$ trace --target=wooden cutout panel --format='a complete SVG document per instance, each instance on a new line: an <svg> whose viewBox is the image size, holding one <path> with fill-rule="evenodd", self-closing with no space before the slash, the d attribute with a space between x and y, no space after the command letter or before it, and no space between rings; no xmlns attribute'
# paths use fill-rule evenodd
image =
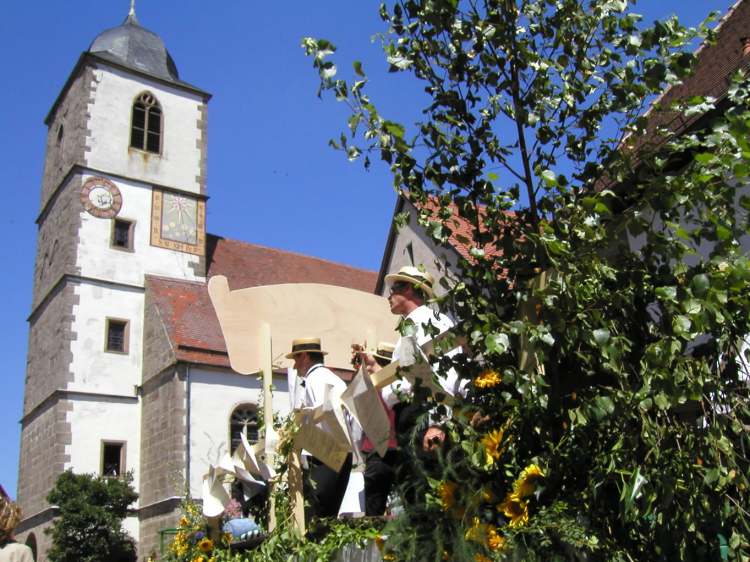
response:
<svg viewBox="0 0 750 562"><path fill-rule="evenodd" d="M392 314L386 298L354 289L313 283L283 284L230 290L225 276L215 276L210 279L208 285L209 294L219 320L226 344L231 366L236 371L243 374L252 374L261 371L263 350L260 345L263 324L270 324L275 367L290 367L293 362L283 356L291 350L292 339L304 337L320 337L323 349L328 352L325 362L327 366L342 369L351 369L351 343L364 343L367 338L377 338L366 343L373 347L378 341L397 342L398 336L396 329L398 317Z"/></svg>

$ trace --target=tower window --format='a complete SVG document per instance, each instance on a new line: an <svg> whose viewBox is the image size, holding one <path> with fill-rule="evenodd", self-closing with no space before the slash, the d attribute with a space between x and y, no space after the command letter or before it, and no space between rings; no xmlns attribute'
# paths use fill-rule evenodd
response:
<svg viewBox="0 0 750 562"><path fill-rule="evenodd" d="M116 442L102 441L101 458L101 473L103 476L118 477L124 474L125 470L125 442Z"/></svg>
<svg viewBox="0 0 750 562"><path fill-rule="evenodd" d="M148 92L141 93L134 103L132 108L131 139L130 146L134 148L157 154L161 152L162 112L158 102L154 96Z"/></svg>
<svg viewBox="0 0 750 562"><path fill-rule="evenodd" d="M230 453L233 453L241 443L241 435L245 435L250 444L258 442L258 426L257 411L255 406L250 404L244 404L239 406L233 411L230 421Z"/></svg>
<svg viewBox="0 0 750 562"><path fill-rule="evenodd" d="M109 319L108 317L106 324L106 352L127 353L128 351L128 320Z"/></svg>
<svg viewBox="0 0 750 562"><path fill-rule="evenodd" d="M113 224L111 243L111 247L124 250L133 250L133 240L134 222L132 221L121 219L114 219Z"/></svg>

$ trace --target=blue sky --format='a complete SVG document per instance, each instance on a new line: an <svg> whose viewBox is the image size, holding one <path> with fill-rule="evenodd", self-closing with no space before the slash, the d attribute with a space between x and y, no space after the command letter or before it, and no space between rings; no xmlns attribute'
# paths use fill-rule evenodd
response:
<svg viewBox="0 0 750 562"><path fill-rule="evenodd" d="M370 95L383 114L395 120L414 121L421 96L419 89L407 76L388 74L374 35L385 30L378 14L378 2L362 0L325 0L321 2L271 2L183 0L137 0L137 15L142 25L160 35L177 64L182 79L214 94L209 109L208 193L207 226L213 234L312 255L372 270L378 270L395 200L388 171L378 164L367 172L326 145L345 127L346 109L329 98L317 99L317 77L299 45L303 36L327 37L339 47L337 63L348 71L353 60L361 60L370 78ZM80 55L101 31L120 24L128 12L129 0L5 0L0 21L0 51L4 60L4 87L0 89L0 155L5 178L3 211L0 222L5 320L0 327L6 351L0 398L0 482L13 497L16 493L19 443L32 279L46 130L43 120ZM642 0L635 9L649 21L675 13L687 24L697 24L710 10L727 10L731 0Z"/></svg>

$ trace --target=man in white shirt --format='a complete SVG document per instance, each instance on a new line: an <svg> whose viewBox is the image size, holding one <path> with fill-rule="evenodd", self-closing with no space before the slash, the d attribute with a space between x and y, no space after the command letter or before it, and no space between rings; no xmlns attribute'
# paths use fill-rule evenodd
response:
<svg viewBox="0 0 750 562"><path fill-rule="evenodd" d="M413 336L417 344L421 346L454 326L452 320L445 315L431 308L426 304L429 299L434 297L434 280L430 274L414 266L404 266L396 273L386 275L385 279L390 285L388 300L391 312L402 317L399 329L401 336L396 343L392 360L398 360L407 336ZM382 389L381 393L386 405L397 411L397 430L402 433L412 428L415 422L412 413L416 408L405 404L411 397L413 388L409 381L401 379ZM438 381L447 394L452 396L461 391L457 373L452 368L448 373L439 375ZM435 445L443 442L445 435L440 426L432 425L425 431L422 441L423 448L428 451ZM362 358L369 370L379 370L373 357L361 353Z"/></svg>
<svg viewBox="0 0 750 562"><path fill-rule="evenodd" d="M350 453L340 470L336 472L314 457L308 457L308 467L304 481L305 518L308 522L313 516L322 517L337 517L348 484L352 463L352 454ZM293 340L292 350L286 357L294 360L294 367L298 376L303 377L304 395L302 407L313 408L322 404L326 394L326 386L332 386L332 392L340 394L347 388L344 381L324 366L324 356L328 353L322 350L320 338L302 338Z"/></svg>

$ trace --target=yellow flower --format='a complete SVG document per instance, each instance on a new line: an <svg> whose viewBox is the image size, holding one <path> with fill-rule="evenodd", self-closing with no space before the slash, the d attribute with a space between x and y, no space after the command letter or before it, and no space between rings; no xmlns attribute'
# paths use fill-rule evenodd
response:
<svg viewBox="0 0 750 562"><path fill-rule="evenodd" d="M506 541L504 536L498 533L496 527L492 526L488 526L486 534L487 536L487 545L489 549L493 551L502 550L505 546Z"/></svg>
<svg viewBox="0 0 750 562"><path fill-rule="evenodd" d="M481 442L485 449L487 464L492 464L496 461L499 460L506 447L502 445L504 434L504 429L496 429L488 433L482 438Z"/></svg>
<svg viewBox="0 0 750 562"><path fill-rule="evenodd" d="M481 494L481 498L483 502L487 503L491 503L495 501L495 496L492 490L486 488L482 490Z"/></svg>
<svg viewBox="0 0 750 562"><path fill-rule="evenodd" d="M444 481L439 486L438 491L440 498L443 511L447 511L452 508L455 504L455 491L457 487L455 483L448 481Z"/></svg>
<svg viewBox="0 0 750 562"><path fill-rule="evenodd" d="M480 553L476 553L474 558L475 562L493 562L489 558Z"/></svg>
<svg viewBox="0 0 750 562"><path fill-rule="evenodd" d="M191 562L205 562L205 560L203 556L198 556L194 558L193 558Z"/></svg>
<svg viewBox="0 0 750 562"><path fill-rule="evenodd" d="M207 538L203 538L198 542L197 546L202 552L207 553L213 550L213 543L211 539Z"/></svg>
<svg viewBox="0 0 750 562"><path fill-rule="evenodd" d="M498 510L503 512L506 517L510 519L509 525L514 528L522 526L528 523L528 501L522 499L514 493L509 493L503 502L497 506Z"/></svg>
<svg viewBox="0 0 750 562"><path fill-rule="evenodd" d="M480 544L484 542L485 533L486 525L481 523L479 517L475 517L472 519L472 523L465 533L465 540L472 541L480 543Z"/></svg>
<svg viewBox="0 0 750 562"><path fill-rule="evenodd" d="M500 374L493 370L487 369L480 374L474 381L475 386L480 389L489 388L496 386L502 382L502 378Z"/></svg>
<svg viewBox="0 0 750 562"><path fill-rule="evenodd" d="M189 520L184 516L182 516L179 521L179 527L188 527L189 525Z"/></svg>
<svg viewBox="0 0 750 562"><path fill-rule="evenodd" d="M514 493L520 498L524 498L533 494L538 480L544 478L544 474L539 466L535 464L531 464L524 469L518 479L514 484Z"/></svg>
<svg viewBox="0 0 750 562"><path fill-rule="evenodd" d="M382 553L385 545L385 540L383 536L378 534L375 538L375 543L380 552Z"/></svg>
<svg viewBox="0 0 750 562"><path fill-rule="evenodd" d="M396 559L395 555L390 553L383 555L383 560L386 561L395 561Z"/></svg>

